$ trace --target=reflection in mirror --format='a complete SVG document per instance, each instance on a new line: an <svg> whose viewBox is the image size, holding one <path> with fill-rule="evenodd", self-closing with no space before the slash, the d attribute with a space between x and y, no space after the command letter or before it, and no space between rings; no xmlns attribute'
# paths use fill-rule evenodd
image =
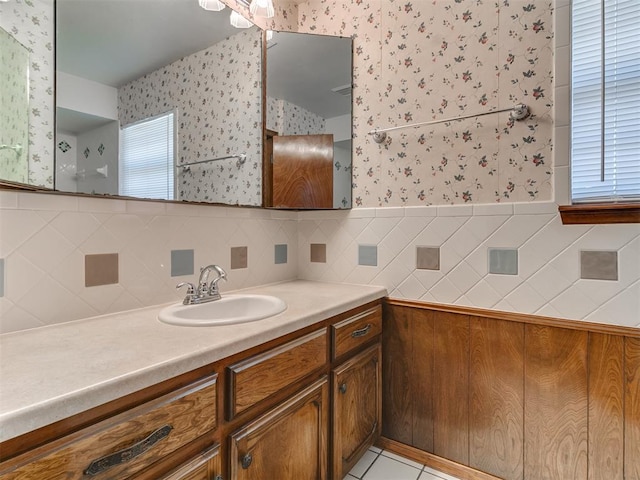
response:
<svg viewBox="0 0 640 480"><path fill-rule="evenodd" d="M7 182L13 187L32 188L53 188L53 139L54 111L53 102L54 64L53 60L54 16L54 0L40 0L34 1L12 0L0 2L0 119L0 145L4 145L0 152L0 183Z"/></svg>
<svg viewBox="0 0 640 480"><path fill-rule="evenodd" d="M219 12L207 11L199 7L197 0L120 1L116 0L57 0L57 87L56 186L57 190L244 205L261 205L262 128L261 31L255 27L240 31L229 25L229 9Z"/></svg>
<svg viewBox="0 0 640 480"><path fill-rule="evenodd" d="M29 63L29 51L7 32L0 27L0 178L15 182L28 183L28 168L27 155L29 123L28 119Z"/></svg>
<svg viewBox="0 0 640 480"><path fill-rule="evenodd" d="M267 142L264 149L271 158L265 160L265 184L265 205L292 208L351 208L351 202L352 74L352 40L348 38L283 32L273 32L273 36L267 43L267 83L266 116ZM296 184L301 195L296 195L296 203L283 203L279 200L287 197L279 189L291 191ZM316 182L306 176L300 178L292 176L294 172L311 171L304 162L315 164ZM318 189L329 188L329 203L320 205L314 202L316 198L326 197ZM333 152L326 148L326 135L333 135ZM330 172L326 176L327 160L327 151ZM296 165L290 164L294 160L301 162ZM299 200L303 196L315 198ZM324 179L333 177L333 183Z"/></svg>

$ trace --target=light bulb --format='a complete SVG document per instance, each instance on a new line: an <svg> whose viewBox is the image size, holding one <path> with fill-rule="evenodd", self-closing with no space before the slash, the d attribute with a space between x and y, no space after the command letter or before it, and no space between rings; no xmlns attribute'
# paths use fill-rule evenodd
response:
<svg viewBox="0 0 640 480"><path fill-rule="evenodd" d="M199 0L199 5L204 9L210 11L219 11L223 10L226 6L222 1L218 0Z"/></svg>
<svg viewBox="0 0 640 480"><path fill-rule="evenodd" d="M272 0L252 0L250 6L250 11L252 15L261 17L270 18L274 16L274 8Z"/></svg>
<svg viewBox="0 0 640 480"><path fill-rule="evenodd" d="M232 10L230 18L230 24L236 28L248 28L252 26L253 24L237 12Z"/></svg>

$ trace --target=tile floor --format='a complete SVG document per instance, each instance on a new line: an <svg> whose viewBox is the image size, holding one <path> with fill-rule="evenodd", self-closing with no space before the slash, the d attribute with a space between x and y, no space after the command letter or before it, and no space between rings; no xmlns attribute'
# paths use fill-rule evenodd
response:
<svg viewBox="0 0 640 480"><path fill-rule="evenodd" d="M407 459L385 450L381 450L375 447L371 447L343 480L460 480L456 478L444 473L439 472L429 467Z"/></svg>

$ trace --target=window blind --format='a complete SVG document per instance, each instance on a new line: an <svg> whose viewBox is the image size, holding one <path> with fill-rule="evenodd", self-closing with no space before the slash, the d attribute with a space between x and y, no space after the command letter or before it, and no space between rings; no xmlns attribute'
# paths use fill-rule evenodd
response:
<svg viewBox="0 0 640 480"><path fill-rule="evenodd" d="M166 199L170 200L174 198L174 112L165 114L126 126L121 129L120 151L119 189L121 195L133 196L143 198Z"/></svg>
<svg viewBox="0 0 640 480"><path fill-rule="evenodd" d="M640 0L573 0L572 4L571 127L571 182L573 202L584 202L626 200L640 200Z"/></svg>

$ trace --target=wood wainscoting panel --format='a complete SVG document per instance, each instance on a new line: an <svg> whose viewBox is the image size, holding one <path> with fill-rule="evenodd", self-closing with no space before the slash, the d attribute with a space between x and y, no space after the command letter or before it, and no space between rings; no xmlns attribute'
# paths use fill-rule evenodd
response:
<svg viewBox="0 0 640 480"><path fill-rule="evenodd" d="M445 458L467 465L469 460L469 329L470 316L463 315L440 313L434 321L434 373L433 377L434 417L434 453Z"/></svg>
<svg viewBox="0 0 640 480"><path fill-rule="evenodd" d="M588 421L587 352L588 332L527 324L525 328L525 430L524 463L525 480L552 479L571 479L578 480L587 478L587 451Z"/></svg>
<svg viewBox="0 0 640 480"><path fill-rule="evenodd" d="M383 436L433 453L433 340L434 336L433 325L433 312L416 310L409 307L385 307L384 316L383 339Z"/></svg>
<svg viewBox="0 0 640 480"><path fill-rule="evenodd" d="M523 463L524 434L523 430L524 404L524 325L520 323L496 320L478 317L471 317L470 328L470 356L469 427L470 439L469 466L502 478L513 480L520 480L524 478Z"/></svg>
<svg viewBox="0 0 640 480"><path fill-rule="evenodd" d="M589 466L588 471L590 480L624 480L623 463L624 441L624 370L623 366L624 348L624 338L619 336L589 333L589 377L588 381L589 391L589 454L588 458Z"/></svg>
<svg viewBox="0 0 640 480"><path fill-rule="evenodd" d="M640 338L633 338L627 337L625 340L625 411L625 446L624 451L625 457L624 462L625 480L640 480Z"/></svg>
<svg viewBox="0 0 640 480"><path fill-rule="evenodd" d="M385 309L383 315L383 409L382 432L384 436L409 445L413 445L412 406L412 391L413 379L411 379L412 357L411 337L412 333L412 308L393 307Z"/></svg>
<svg viewBox="0 0 640 480"><path fill-rule="evenodd" d="M434 313L422 310L414 312L412 324L412 367L411 371L413 400L412 407L413 446L428 452L434 452L434 341L435 337L434 328Z"/></svg>

